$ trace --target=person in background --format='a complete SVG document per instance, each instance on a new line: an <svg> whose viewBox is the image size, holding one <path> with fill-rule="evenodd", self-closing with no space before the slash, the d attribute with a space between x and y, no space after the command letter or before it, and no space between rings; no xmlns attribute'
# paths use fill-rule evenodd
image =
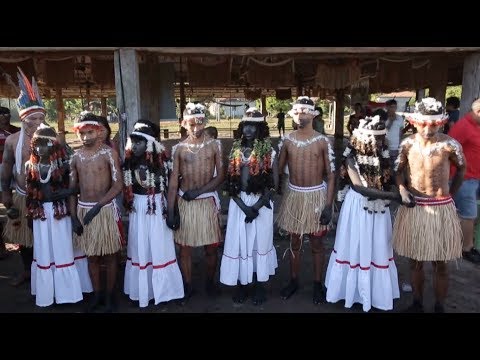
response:
<svg viewBox="0 0 480 360"><path fill-rule="evenodd" d="M282 135L282 130L283 132L283 136L285 136L285 114L281 109L280 111L277 115L278 123L277 121L277 126L279 133L280 138Z"/></svg>
<svg viewBox="0 0 480 360"><path fill-rule="evenodd" d="M446 99L446 103L445 105L446 111L448 115L449 116L448 121L444 126L443 132L447 135L449 131L453 126L459 119L460 117L460 113L459 109L460 105L460 99L457 97L453 96Z"/></svg>
<svg viewBox="0 0 480 360"><path fill-rule="evenodd" d="M2 172L2 161L5 142L8 136L21 130L19 129L21 128L11 125L11 113L9 108L5 107L0 107L0 177ZM5 245L2 234L3 230L3 225L4 224L0 223L0 260L4 259L7 255ZM0 182L0 193L2 190Z"/></svg>
<svg viewBox="0 0 480 360"><path fill-rule="evenodd" d="M324 135L325 135L324 125L323 114L323 110L320 106L316 107L314 109L320 113L313 119L313 123L312 123L314 130Z"/></svg>
<svg viewBox="0 0 480 360"><path fill-rule="evenodd" d="M358 127L360 119L363 119L365 116L365 110L362 105L361 103L355 103L354 106L354 114L350 115L347 125L347 129L349 132L351 137L352 133L353 135L353 130Z"/></svg>
<svg viewBox="0 0 480 360"><path fill-rule="evenodd" d="M391 99L386 102L387 110L387 119L385 124L387 131L386 139L387 141L391 164L392 169L394 167L394 163L399 153L398 148L399 150L400 141L402 136L405 132L404 121L403 117L396 113L397 109L397 100Z"/></svg>
<svg viewBox="0 0 480 360"><path fill-rule="evenodd" d="M218 137L218 129L216 127L212 126L209 126L205 128L205 131L209 137L210 136L213 139L217 139Z"/></svg>
<svg viewBox="0 0 480 360"><path fill-rule="evenodd" d="M462 145L466 160L466 171L464 180L454 198L455 203L461 223L463 234L463 258L471 262L478 264L480 263L480 252L475 248L473 243L474 233L474 224L477 217L477 203L476 198L477 192L480 186L480 99L476 99L473 103L470 111L451 128L448 135L458 141ZM451 171L452 176L455 171Z"/></svg>

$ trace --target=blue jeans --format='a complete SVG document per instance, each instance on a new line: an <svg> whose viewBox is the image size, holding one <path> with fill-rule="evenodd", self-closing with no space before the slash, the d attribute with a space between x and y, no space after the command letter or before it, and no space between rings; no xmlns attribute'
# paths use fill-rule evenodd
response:
<svg viewBox="0 0 480 360"><path fill-rule="evenodd" d="M477 192L479 191L480 183L480 179L468 179L464 180L461 186L457 192L454 197L455 204L460 218L469 220L476 219L477 215Z"/></svg>

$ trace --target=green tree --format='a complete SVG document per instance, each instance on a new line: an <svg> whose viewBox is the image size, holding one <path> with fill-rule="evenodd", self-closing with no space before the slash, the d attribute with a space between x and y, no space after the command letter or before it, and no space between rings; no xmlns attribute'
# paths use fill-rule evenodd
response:
<svg viewBox="0 0 480 360"><path fill-rule="evenodd" d="M457 97L461 100L462 86L460 85L457 86L448 86L446 92L446 98L452 97L453 96Z"/></svg>
<svg viewBox="0 0 480 360"><path fill-rule="evenodd" d="M78 117L82 110L82 104L80 99L64 99L65 115L66 119L74 119ZM45 100L44 102L47 114L46 113L46 117L48 122L56 122L57 120L56 99L52 99L50 100Z"/></svg>

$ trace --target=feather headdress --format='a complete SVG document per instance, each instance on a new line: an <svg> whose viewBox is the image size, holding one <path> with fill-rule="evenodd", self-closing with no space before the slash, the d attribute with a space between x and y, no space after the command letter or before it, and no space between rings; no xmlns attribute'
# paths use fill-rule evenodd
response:
<svg viewBox="0 0 480 360"><path fill-rule="evenodd" d="M46 113L45 107L39 92L38 86L34 77L33 76L31 84L27 77L23 72L19 66L18 68L19 72L17 73L18 81L20 92L19 96L17 100L17 107L18 105L20 119L22 120L31 115L35 113L40 112L44 114Z"/></svg>

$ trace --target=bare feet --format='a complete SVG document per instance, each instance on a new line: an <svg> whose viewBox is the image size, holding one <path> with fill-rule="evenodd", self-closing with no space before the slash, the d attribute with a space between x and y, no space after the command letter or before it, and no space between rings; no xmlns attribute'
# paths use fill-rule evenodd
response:
<svg viewBox="0 0 480 360"><path fill-rule="evenodd" d="M206 283L206 291L208 296L211 297L216 297L220 295L220 290L218 286L219 285L214 282L216 281L211 280L207 280Z"/></svg>
<svg viewBox="0 0 480 360"><path fill-rule="evenodd" d="M314 280L313 289L313 303L316 305L327 302L326 301L326 289L324 286L321 282L315 282Z"/></svg>

